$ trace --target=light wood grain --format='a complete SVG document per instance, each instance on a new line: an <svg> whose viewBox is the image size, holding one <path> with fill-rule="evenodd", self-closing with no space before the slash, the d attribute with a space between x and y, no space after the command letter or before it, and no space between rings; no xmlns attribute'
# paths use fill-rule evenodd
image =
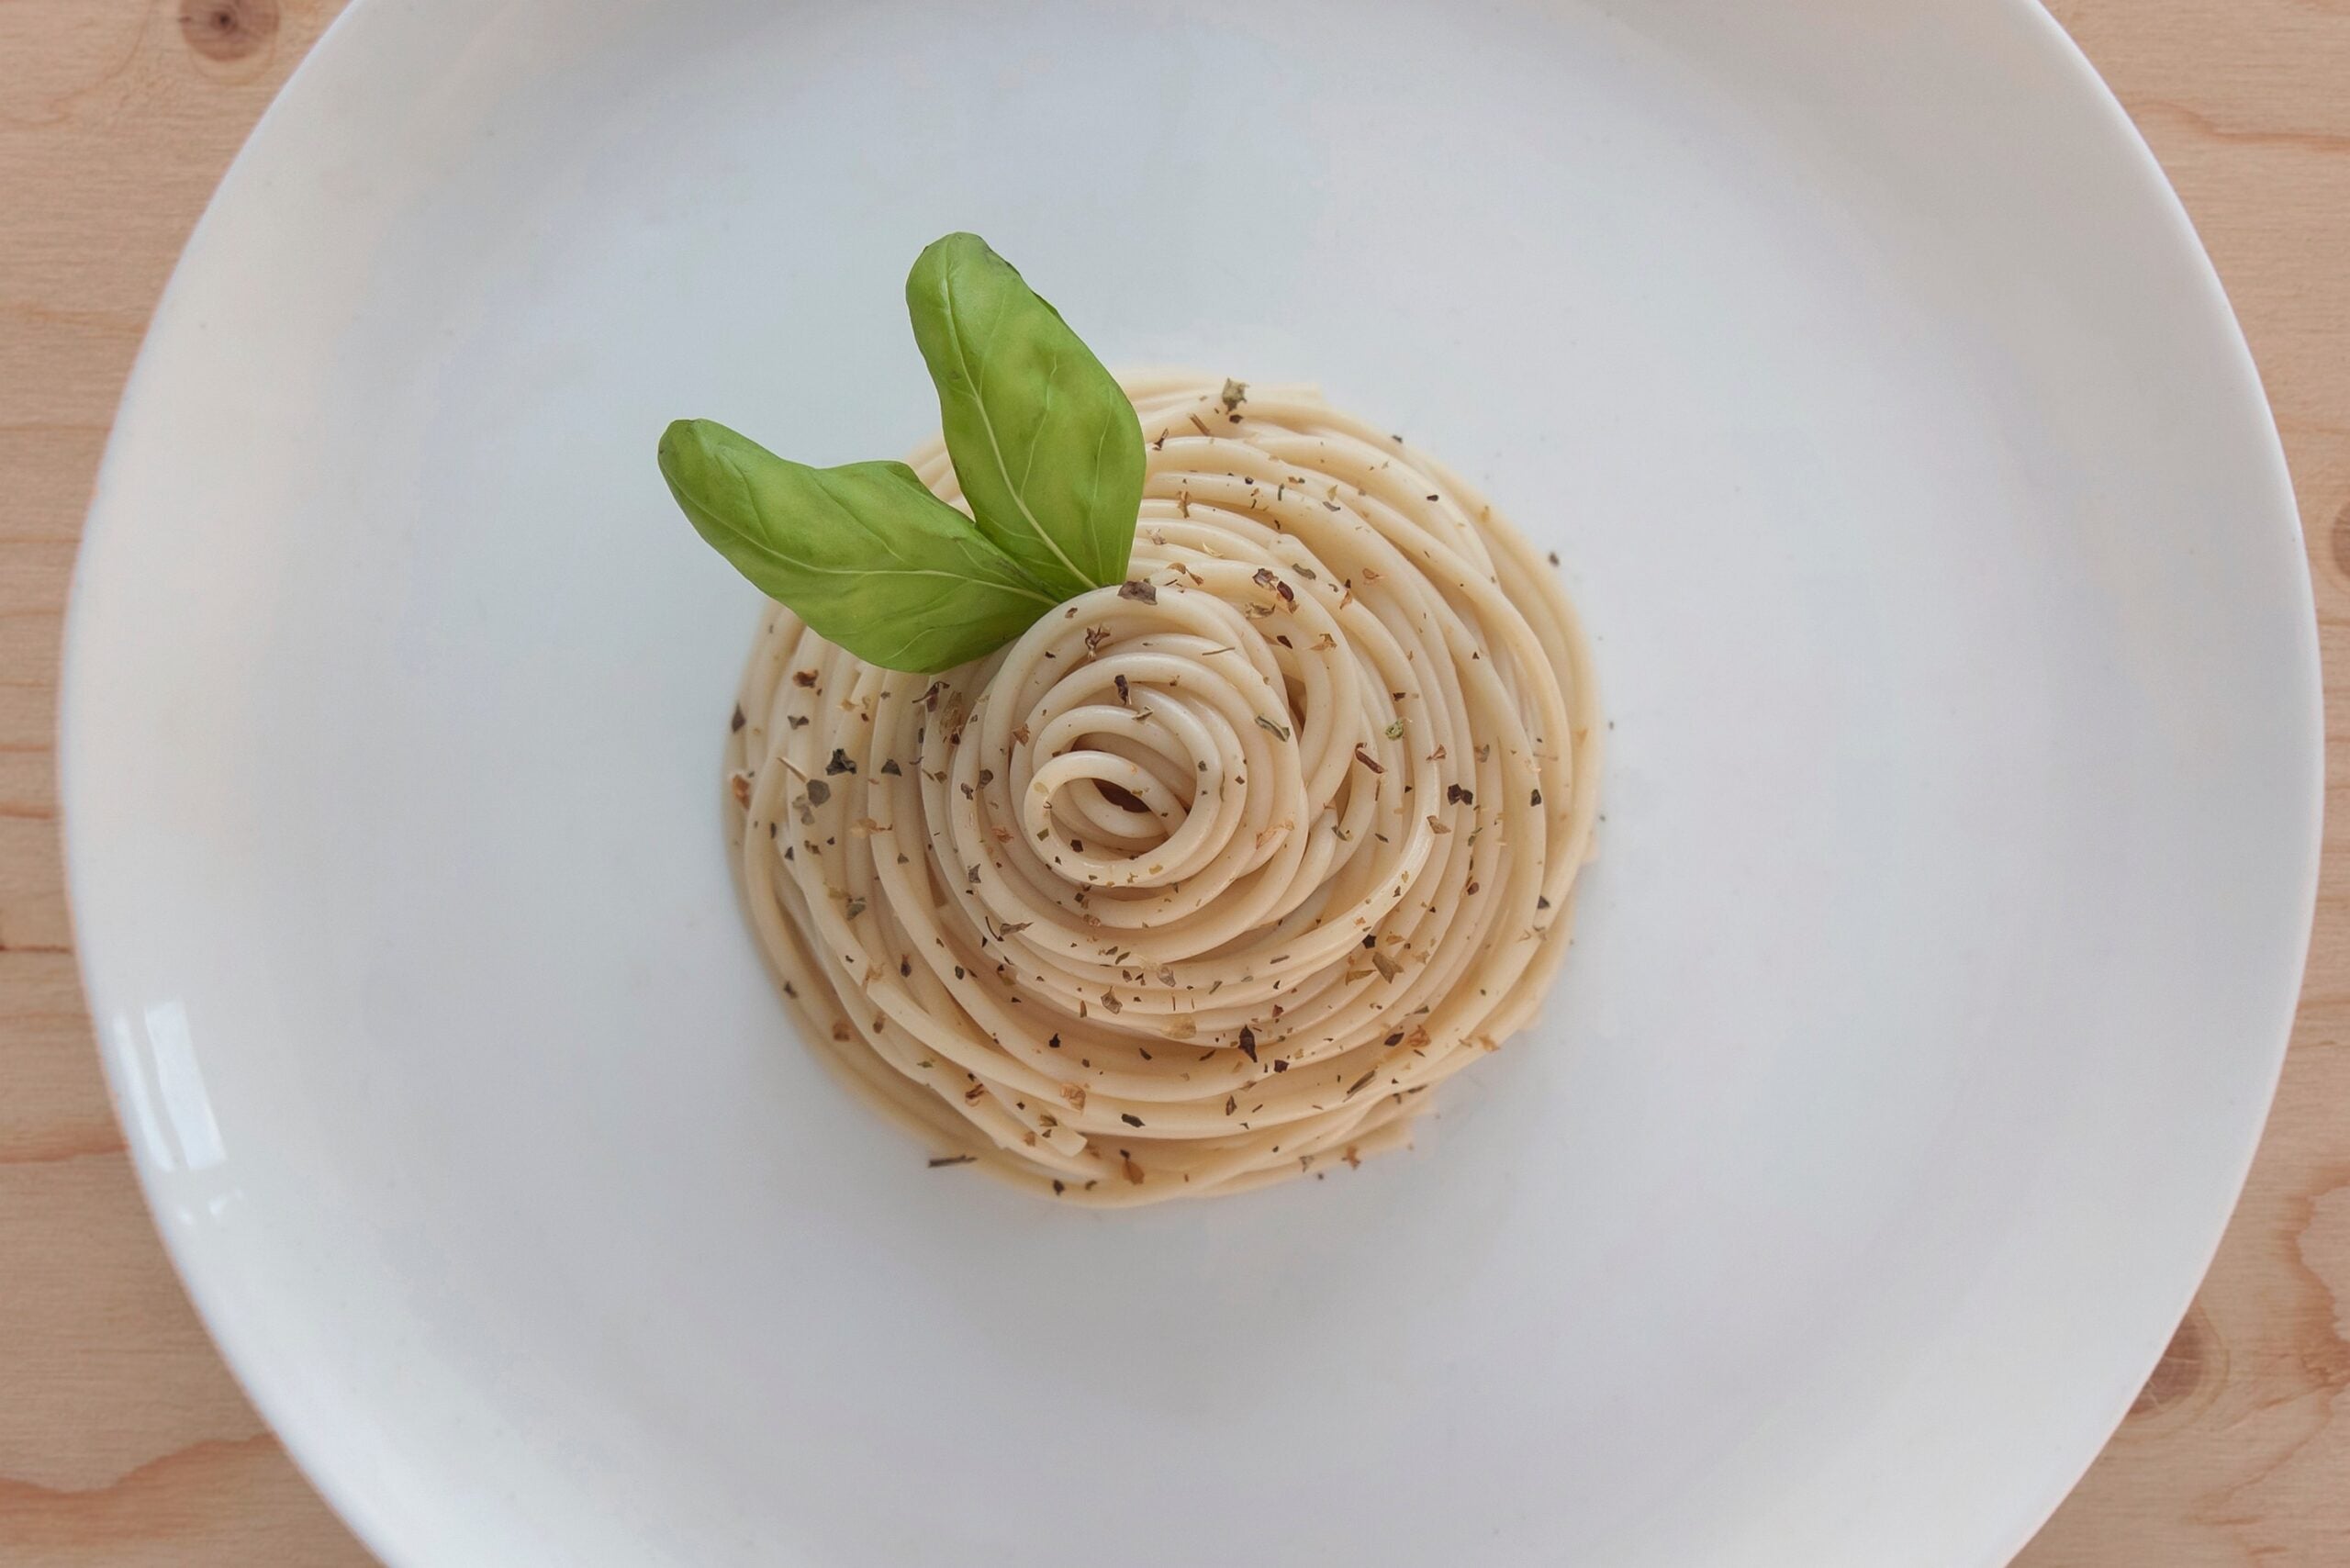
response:
<svg viewBox="0 0 2350 1568"><path fill-rule="evenodd" d="M182 1297L140 1203L106 1102L75 982L55 838L52 729L62 609L82 512L120 386L173 256L239 141L341 0L0 0L0 1563L277 1567L369 1561L299 1477L234 1387ZM2328 846L2309 976L2281 1094L2245 1197L2194 1310L2108 1451L2019 1562L2035 1568L2339 1568L2350 1563L2350 821L2339 767L2330 769ZM2350 0L2058 0L2053 8L2113 84L2186 198L2243 319L2285 435L2312 555L2328 678L2330 756L2350 726Z"/></svg>

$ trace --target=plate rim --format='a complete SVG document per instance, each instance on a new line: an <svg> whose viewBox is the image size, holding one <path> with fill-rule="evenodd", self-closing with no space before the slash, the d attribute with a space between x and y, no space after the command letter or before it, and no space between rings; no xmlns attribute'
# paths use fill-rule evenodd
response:
<svg viewBox="0 0 2350 1568"><path fill-rule="evenodd" d="M355 20L385 9L384 0L350 0L314 39L254 122L211 194L161 290L116 406L78 539L63 619L54 718L59 831L75 969L107 1093L150 1222L210 1343L297 1470L369 1551L387 1564L420 1563L421 1523L399 1524L363 1479L351 1473L294 1418L277 1357L240 1326L218 1289L219 1264L168 1219L162 1171L131 1121L118 1058L106 1047L100 1022L106 987L80 929L93 855L76 828L74 758L87 705L81 693L90 540L105 528L126 424L151 401L155 342L189 313L187 278L252 180L254 149L297 112L310 88L354 47ZM2134 186L2131 199L2149 201L2189 266L2199 311L2221 356L2211 368L2235 377L2226 395L2250 420L2244 432L2262 470L2261 526L2282 525L2292 543L2297 670L2304 689L2295 745L2308 764L2298 785L2308 824L2302 846L2297 921L2302 936L2280 1016L2270 1031L2230 1162L2227 1215L2204 1242L2165 1323L2177 1325L2191 1307L2232 1224L2271 1114L2303 997L2322 863L2326 774L2324 672L2308 542L2273 406L2227 290L2183 200L2137 125L2087 54L2040 0L1987 0L2064 78L2063 90L2095 110L2120 174ZM2100 1427L2097 1445L2060 1470L2018 1516L1988 1568L2009 1563L2038 1534L2099 1458L2126 1417L2139 1384L2157 1365L2176 1327L2138 1355L2143 1370Z"/></svg>

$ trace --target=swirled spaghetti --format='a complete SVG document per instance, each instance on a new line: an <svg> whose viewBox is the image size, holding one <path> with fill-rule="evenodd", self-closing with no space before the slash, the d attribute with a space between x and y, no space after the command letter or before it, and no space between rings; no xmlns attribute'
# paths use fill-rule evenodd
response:
<svg viewBox="0 0 2350 1568"><path fill-rule="evenodd" d="M755 935L816 1050L948 1162L973 1161L1070 1201L1125 1204L1242 1190L1397 1146L1435 1085L1499 1045L1538 1009L1567 951L1572 889L1595 824L1602 731L1583 634L1553 572L1479 495L1432 459L1302 390L1158 376L1125 379L1148 445L1148 475L1128 581L1058 606L1002 652L934 679L866 665L770 604L748 665L728 750L730 831ZM934 441L911 461L940 497L961 501L944 446Z"/></svg>

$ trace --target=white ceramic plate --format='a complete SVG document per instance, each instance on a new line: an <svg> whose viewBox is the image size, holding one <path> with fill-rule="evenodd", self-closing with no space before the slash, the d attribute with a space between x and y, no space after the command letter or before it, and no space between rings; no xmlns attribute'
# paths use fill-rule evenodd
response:
<svg viewBox="0 0 2350 1568"><path fill-rule="evenodd" d="M2022 1543L2110 1431L2188 1300L2236 1193L2278 1068L2311 906L2322 758L2311 591L2277 442L2243 343L2188 223L2121 115L2044 15L2008 0L1159 6L415 0L359 5L306 63L229 177L169 290L124 405L83 550L65 693L65 803L79 939L106 1058L158 1220L199 1306L263 1412L340 1510L396 1564L1295 1562L1990 1565ZM905 448L935 417L899 295L919 245L957 226L990 235L1110 358L1313 379L1473 475L1560 554L1593 622L1616 730L1607 819L1577 947L1541 1027L1449 1088L1415 1153L1263 1195L1126 1215L1069 1214L923 1159L801 1052L753 954L722 861L713 773L754 598L674 514L652 460L666 419L711 413L822 463Z"/></svg>

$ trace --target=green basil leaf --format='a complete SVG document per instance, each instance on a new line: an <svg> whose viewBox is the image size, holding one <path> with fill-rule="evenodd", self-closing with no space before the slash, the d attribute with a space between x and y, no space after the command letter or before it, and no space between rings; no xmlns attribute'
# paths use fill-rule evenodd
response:
<svg viewBox="0 0 2350 1568"><path fill-rule="evenodd" d="M1031 290L1017 272L976 235L956 232L927 246L908 275L907 297L915 335L939 394L945 438L962 489L982 532L1041 584L1062 598L1123 581L1132 548L1146 466L1141 431L1131 403L1103 366L1052 307Z"/></svg>
<svg viewBox="0 0 2350 1568"><path fill-rule="evenodd" d="M799 614L818 633L869 663L903 671L934 673L987 655L1016 636L1058 601L984 538L968 517L934 496L901 462L865 462L821 470L783 459L722 424L699 420L674 421L660 439L658 463L673 494L697 532L755 586Z"/></svg>

